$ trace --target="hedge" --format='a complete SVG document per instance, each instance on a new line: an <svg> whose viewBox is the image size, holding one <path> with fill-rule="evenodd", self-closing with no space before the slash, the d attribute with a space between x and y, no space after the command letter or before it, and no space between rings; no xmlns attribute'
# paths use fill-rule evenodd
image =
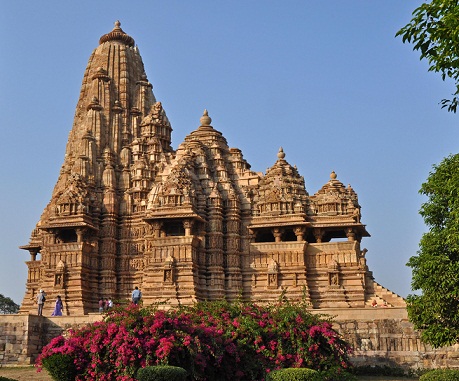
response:
<svg viewBox="0 0 459 381"><path fill-rule="evenodd" d="M139 381L185 381L187 376L186 370L180 367L163 365L156 366L149 366L138 370L135 378Z"/></svg>
<svg viewBox="0 0 459 381"><path fill-rule="evenodd" d="M422 381L459 381L459 370L455 369L434 369L436 370L431 370L422 375L421 376L419 380Z"/></svg>
<svg viewBox="0 0 459 381"><path fill-rule="evenodd" d="M266 381L315 381L319 379L317 377L319 373L315 370L307 368L286 368L284 369L275 370L267 374Z"/></svg>

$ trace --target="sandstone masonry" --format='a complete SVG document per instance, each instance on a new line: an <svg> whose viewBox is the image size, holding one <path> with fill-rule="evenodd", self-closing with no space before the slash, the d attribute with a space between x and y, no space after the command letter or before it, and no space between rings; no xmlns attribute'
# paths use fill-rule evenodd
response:
<svg viewBox="0 0 459 381"><path fill-rule="evenodd" d="M366 365L387 366L408 369L424 369L445 367L452 368L459 368L459 345L435 349L421 343L419 335L408 320L406 310L402 308L364 308L346 309L336 309L310 310L314 312L334 316L334 328L355 348L351 360L357 366ZM0 366L8 366L29 365L34 363L43 346L69 328L76 328L102 319L101 315L96 313L87 315L55 317L40 317L32 315L0 315Z"/></svg>
<svg viewBox="0 0 459 381"><path fill-rule="evenodd" d="M339 181L335 172L318 192L310 196L297 168L288 163L282 147L265 174L253 171L239 149L229 147L222 133L213 128L208 112L204 111L198 127L174 150L171 145L172 128L162 104L156 100L133 38L125 33L117 22L111 32L102 36L87 65L62 167L50 200L31 235L29 243L21 247L30 253L26 291L20 314L35 313L37 291L44 289L50 301L60 294L64 307L64 315L71 316L97 312L99 298L128 299L134 286L141 288L145 304L167 299L170 305L190 304L196 301L221 299L269 302L283 295L291 299L304 298L314 308L369 308L373 300L391 307L404 307L404 300L375 282L366 264L365 249L361 249L361 239L370 236L361 220L361 209L356 192ZM52 309L51 303L46 303L43 314L49 316Z"/></svg>

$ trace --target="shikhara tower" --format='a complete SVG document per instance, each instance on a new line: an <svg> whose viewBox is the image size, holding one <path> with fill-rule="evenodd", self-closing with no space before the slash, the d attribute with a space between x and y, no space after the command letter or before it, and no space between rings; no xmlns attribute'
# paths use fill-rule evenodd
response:
<svg viewBox="0 0 459 381"><path fill-rule="evenodd" d="M98 298L128 299L134 286L140 286L145 304L166 300L171 305L192 303L199 300L241 299L262 302L277 300L281 295L294 299L305 298L313 308L336 307L366 307L374 299L396 306L404 305L404 300L376 283L366 265L365 252L360 246L361 239L369 235L360 220L360 208L356 192L349 186L345 187L332 171L329 181L313 196L308 195L303 177L286 160L282 147L267 174L252 171L239 149L229 147L222 133L213 128L206 110L201 118L200 126L189 134L175 151L171 145L171 125L161 104L155 98L134 39L125 33L117 22L111 32L102 36L88 62L62 167L50 201L32 233L29 244L21 247L29 251L27 288L20 313L35 313L34 299L39 289L45 289L49 299L61 294L64 305L64 314L72 315L98 311Z"/></svg>

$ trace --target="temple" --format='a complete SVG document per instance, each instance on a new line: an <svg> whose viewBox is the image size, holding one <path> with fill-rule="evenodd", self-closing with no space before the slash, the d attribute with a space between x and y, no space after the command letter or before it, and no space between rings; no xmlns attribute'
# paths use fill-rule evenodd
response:
<svg viewBox="0 0 459 381"><path fill-rule="evenodd" d="M316 194L310 195L297 168L289 163L282 148L272 154L273 164L265 173L253 171L239 149L229 147L224 135L214 127L206 109L197 126L175 150L171 145L172 128L162 104L155 97L134 39L125 33L117 21L113 30L102 36L87 65L62 167L50 200L31 235L29 243L20 247L30 252L26 290L20 312L24 314L36 313L36 294L41 289L46 291L48 301L60 294L64 305L64 316L97 312L99 297L127 300L136 285L142 290L144 305L164 301L169 305L188 304L205 300L242 300L263 303L284 298L307 301L312 308L370 308L373 301L390 306L405 306L404 299L376 283L366 264L365 249L361 249L361 239L370 236L361 220L361 209L356 192L338 180L336 173L324 176L325 184ZM53 303L45 303L44 315L50 314Z"/></svg>

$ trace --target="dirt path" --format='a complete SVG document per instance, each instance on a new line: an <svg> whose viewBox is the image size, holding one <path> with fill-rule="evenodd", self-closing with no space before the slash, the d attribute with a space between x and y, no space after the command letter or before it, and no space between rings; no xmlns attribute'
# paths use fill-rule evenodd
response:
<svg viewBox="0 0 459 381"><path fill-rule="evenodd" d="M54 381L45 370L39 373L38 374L36 368L32 367L0 367L0 376L10 378L19 381Z"/></svg>

